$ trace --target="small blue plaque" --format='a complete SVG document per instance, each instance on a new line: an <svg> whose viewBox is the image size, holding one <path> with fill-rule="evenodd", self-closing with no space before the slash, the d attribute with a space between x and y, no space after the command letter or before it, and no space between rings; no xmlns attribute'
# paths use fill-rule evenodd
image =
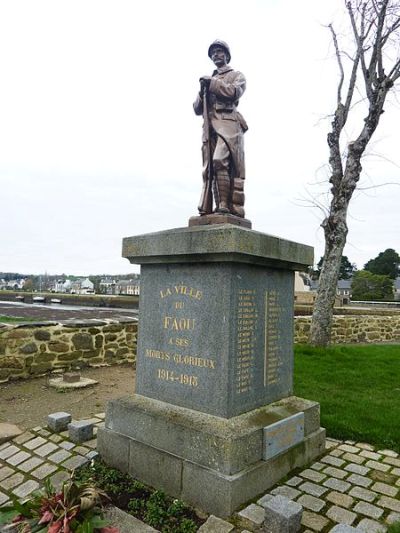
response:
<svg viewBox="0 0 400 533"><path fill-rule="evenodd" d="M268 426L263 429L263 459L267 460L285 451L299 443L304 439L304 413L301 412L296 414Z"/></svg>

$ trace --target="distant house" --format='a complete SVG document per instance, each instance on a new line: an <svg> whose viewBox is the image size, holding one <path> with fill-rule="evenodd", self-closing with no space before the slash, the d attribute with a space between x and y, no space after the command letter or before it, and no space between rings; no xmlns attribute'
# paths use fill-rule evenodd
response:
<svg viewBox="0 0 400 533"><path fill-rule="evenodd" d="M93 294L95 293L94 289L94 285L93 282L91 282L89 278L79 278L76 280L72 280L71 283L71 287L70 292L73 293L82 295L87 294Z"/></svg>
<svg viewBox="0 0 400 533"><path fill-rule="evenodd" d="M124 295L139 295L140 291L140 279L134 279L132 280L120 280L116 282L115 287L115 294Z"/></svg>
<svg viewBox="0 0 400 533"><path fill-rule="evenodd" d="M19 279L10 280L6 281L3 279L0 280L0 289L3 290L21 290L23 289L25 284L25 278L21 278Z"/></svg>
<svg viewBox="0 0 400 533"><path fill-rule="evenodd" d="M339 296L342 305L346 305L350 303L351 297L351 289L352 279L345 280L341 279L342 280L338 280L337 289L337 295Z"/></svg>
<svg viewBox="0 0 400 533"><path fill-rule="evenodd" d="M99 284L99 287L100 293L104 294L111 295L115 294L115 290L116 282L114 279L110 278L102 278Z"/></svg>

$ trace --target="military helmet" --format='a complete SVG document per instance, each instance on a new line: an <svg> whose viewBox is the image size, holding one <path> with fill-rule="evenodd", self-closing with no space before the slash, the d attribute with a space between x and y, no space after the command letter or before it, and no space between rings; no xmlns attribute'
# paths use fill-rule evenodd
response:
<svg viewBox="0 0 400 533"><path fill-rule="evenodd" d="M208 49L208 55L211 59L211 53L213 48L218 47L220 47L224 49L226 53L227 57L227 63L229 63L231 59L231 56L229 47L227 43L221 40L216 39L213 43L212 42Z"/></svg>

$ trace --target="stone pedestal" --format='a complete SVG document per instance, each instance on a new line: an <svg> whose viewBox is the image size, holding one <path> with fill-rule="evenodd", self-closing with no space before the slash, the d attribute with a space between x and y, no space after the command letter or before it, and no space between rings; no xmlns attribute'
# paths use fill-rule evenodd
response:
<svg viewBox="0 0 400 533"><path fill-rule="evenodd" d="M141 283L137 364L136 393L133 398L111 401L108 407L105 428L99 431L98 441L99 451L106 461L146 482L218 516L227 517L239 506L266 490L293 469L309 462L323 451L325 431L319 427L319 404L293 397L293 335L294 271L313 263L312 248L229 224L183 228L124 239L123 256L141 265Z"/></svg>

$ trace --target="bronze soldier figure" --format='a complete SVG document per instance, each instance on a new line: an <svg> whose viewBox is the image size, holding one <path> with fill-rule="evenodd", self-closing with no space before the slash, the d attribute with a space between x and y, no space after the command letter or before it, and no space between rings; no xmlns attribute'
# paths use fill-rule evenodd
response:
<svg viewBox="0 0 400 533"><path fill-rule="evenodd" d="M229 64L231 58L230 49L224 41L216 40L209 46L208 55L214 63L216 68L211 76L201 76L200 81L200 91L193 105L195 113L204 117L202 154L203 158L203 188L199 208L200 215L212 214L212 195L214 196L215 208L215 213L229 213L244 218L244 183L245 175L243 133L247 130L247 125L243 117L237 110L239 100L246 88L246 80L242 73L234 70Z"/></svg>

